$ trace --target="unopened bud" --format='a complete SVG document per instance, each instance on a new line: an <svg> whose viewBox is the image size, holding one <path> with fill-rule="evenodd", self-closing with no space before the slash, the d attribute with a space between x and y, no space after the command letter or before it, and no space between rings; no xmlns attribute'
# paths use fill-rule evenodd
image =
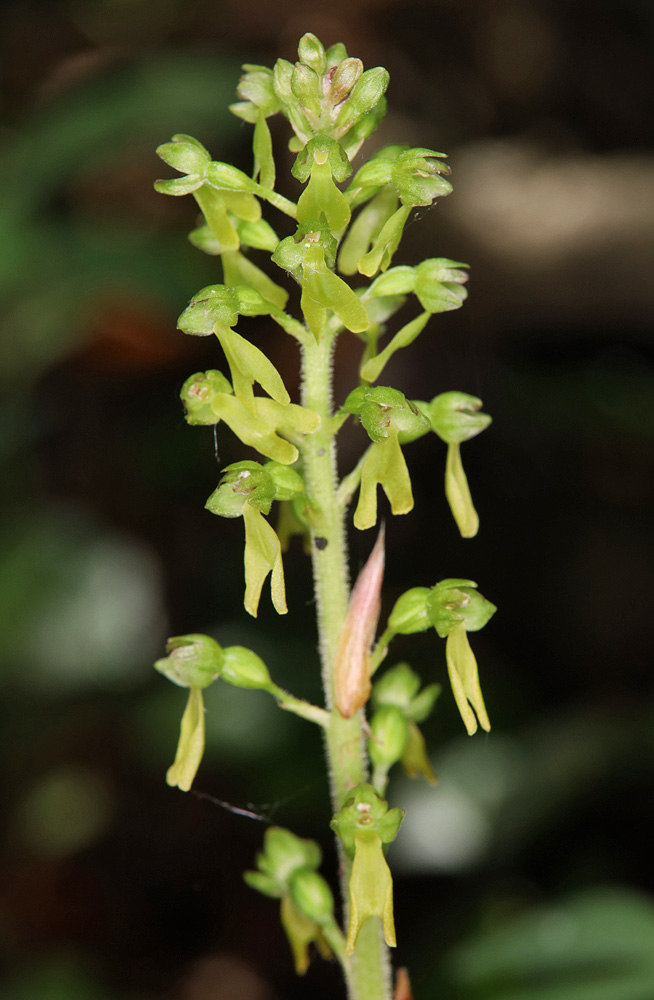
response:
<svg viewBox="0 0 654 1000"><path fill-rule="evenodd" d="M406 709L420 688L420 679L418 675L408 664L403 662L385 671L383 675L375 682L373 690L373 701L376 706L391 705Z"/></svg>
<svg viewBox="0 0 654 1000"><path fill-rule="evenodd" d="M331 923L333 919L334 904L333 895L330 888L324 878L317 872L308 868L301 868L292 874L289 881L289 889L292 900L301 912L320 926Z"/></svg>
<svg viewBox="0 0 654 1000"><path fill-rule="evenodd" d="M399 707L389 704L382 704L374 713L370 723L371 735L368 742L369 755L373 765L388 769L402 757L408 733L408 723L405 715Z"/></svg>
<svg viewBox="0 0 654 1000"><path fill-rule="evenodd" d="M275 490L274 499L278 501L284 501L291 500L303 493L305 489L304 481L297 471L291 467L274 461L269 461L262 467L271 478L273 482Z"/></svg>
<svg viewBox="0 0 654 1000"><path fill-rule="evenodd" d="M305 33L300 40L298 46L298 57L300 62L311 68L314 72L320 75L325 72L326 64L326 55L324 47L316 35L309 33Z"/></svg>
<svg viewBox="0 0 654 1000"><path fill-rule="evenodd" d="M422 587L415 587L406 592L396 601L388 620L388 626L395 634L411 634L424 631L433 624L430 611L429 600L431 592L430 588Z"/></svg>
<svg viewBox="0 0 654 1000"><path fill-rule="evenodd" d="M252 651L242 646L231 646L224 649L224 655L221 678L234 686L249 689L256 689L269 690L273 685L268 669L262 659Z"/></svg>

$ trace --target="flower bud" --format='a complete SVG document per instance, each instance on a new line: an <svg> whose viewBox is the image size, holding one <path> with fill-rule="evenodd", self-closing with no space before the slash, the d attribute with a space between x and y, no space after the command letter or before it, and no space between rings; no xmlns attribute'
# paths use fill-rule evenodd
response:
<svg viewBox="0 0 654 1000"><path fill-rule="evenodd" d="M263 467L271 478L273 482L275 490L274 499L278 501L285 501L293 499L305 491L304 481L297 471L289 466L273 461L268 461Z"/></svg>
<svg viewBox="0 0 654 1000"><path fill-rule="evenodd" d="M191 425L215 425L219 419L212 408L212 403L216 394L221 393L232 394L232 386L223 374L215 369L193 374L185 382L180 393L180 397L186 410L186 421Z"/></svg>
<svg viewBox="0 0 654 1000"><path fill-rule="evenodd" d="M346 58L339 65L335 67L329 79L329 84L327 92L327 104L335 109L349 97L353 88L363 73L363 64L359 58Z"/></svg>
<svg viewBox="0 0 654 1000"><path fill-rule="evenodd" d="M208 687L221 673L224 662L224 652L217 642L209 636L201 634L188 634L169 638L166 647L167 656L156 661L154 665L157 670L178 686L201 688Z"/></svg>
<svg viewBox="0 0 654 1000"><path fill-rule="evenodd" d="M301 104L305 111L317 119L320 115L321 84L317 73L308 66L298 61L293 68L291 80L291 87L293 94Z"/></svg>
<svg viewBox="0 0 654 1000"><path fill-rule="evenodd" d="M427 405L427 410L432 428L443 441L449 444L456 444L466 441L480 433L491 423L492 419L488 414L481 413L482 401L475 397L459 391L449 391L436 396Z"/></svg>
<svg viewBox="0 0 654 1000"><path fill-rule="evenodd" d="M349 58L346 47L342 42L338 42L329 47L326 51L326 70L328 71L339 66L344 61Z"/></svg>
<svg viewBox="0 0 654 1000"><path fill-rule="evenodd" d="M222 679L234 686L249 689L269 690L273 685L268 669L262 659L251 650L241 646L231 646L223 650L224 655L221 675Z"/></svg>
<svg viewBox="0 0 654 1000"><path fill-rule="evenodd" d="M298 46L298 57L301 63L311 68L316 73L321 75L325 72L326 66L326 55L324 47L318 38L313 33L305 33L300 40Z"/></svg>
<svg viewBox="0 0 654 1000"><path fill-rule="evenodd" d="M395 603L388 620L388 626L395 634L411 634L424 631L433 624L429 602L431 592L430 588L422 587L415 587L404 593Z"/></svg>
<svg viewBox="0 0 654 1000"><path fill-rule="evenodd" d="M373 702L376 707L383 705L392 705L406 710L420 688L420 679L417 673L404 661L385 671L383 675L375 682L373 689Z"/></svg>
<svg viewBox="0 0 654 1000"><path fill-rule="evenodd" d="M408 723L406 717L400 708L391 704L382 704L374 713L370 723L371 735L368 741L368 749L371 762L377 767L388 769L402 757L408 733Z"/></svg>
<svg viewBox="0 0 654 1000"><path fill-rule="evenodd" d="M291 874L300 869L317 869L321 861L322 853L318 844L312 840L300 838L285 828L274 826L267 829L264 838L264 851L257 856L257 865L259 869L275 879L280 887L287 889Z"/></svg>
<svg viewBox="0 0 654 1000"><path fill-rule="evenodd" d="M343 104L335 122L335 137L340 139L354 123L373 108L380 101L388 86L390 77L387 70L382 67L377 67L364 72L353 87L349 97Z"/></svg>
<svg viewBox="0 0 654 1000"><path fill-rule="evenodd" d="M317 872L308 868L301 868L293 872L289 880L289 887L291 898L298 909L307 917L320 926L325 926L333 921L334 902L331 890L324 878Z"/></svg>

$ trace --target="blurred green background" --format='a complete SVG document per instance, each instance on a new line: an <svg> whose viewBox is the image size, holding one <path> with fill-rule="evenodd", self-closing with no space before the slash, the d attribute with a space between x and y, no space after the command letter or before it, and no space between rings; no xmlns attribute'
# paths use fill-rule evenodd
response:
<svg viewBox="0 0 654 1000"><path fill-rule="evenodd" d="M276 680L302 696L318 698L309 569L298 545L285 558L291 614L280 624L264 601L256 630L242 609L242 524L215 520L203 507L223 465L244 455L221 428L216 456L212 431L186 426L176 394L188 373L221 363L215 345L176 333L175 319L195 290L219 278L215 263L185 241L196 219L192 200L158 197L151 183L165 172L153 149L176 131L194 133L216 156L250 170L249 128L228 114L242 63L294 59L297 40L307 29L390 71L389 114L378 139L445 150L453 169L454 194L409 226L397 264L440 255L471 263L470 299L461 312L437 317L412 351L396 356L388 379L414 399L457 388L482 397L494 427L463 451L482 526L474 543L459 540L441 492L444 451L432 437L409 450L417 509L388 523L386 611L402 590L450 576L470 576L501 610L475 641L493 732L467 739L447 693L427 729L440 782L435 791L397 779L390 796L409 811L393 851L400 964L410 965L416 1000L650 1000L654 997L652 587L654 228L654 7L650 0L429 0L267 4L244 0L13 0L0 14L3 122L0 133L0 433L3 509L0 537L0 688L3 830L0 870L0 1000L267 1000L340 995L337 970L319 963L296 982L273 903L247 889L241 879L270 820L324 841L327 874L334 870L319 739L309 726L279 713L265 695L218 686L207 693L208 749L193 795L166 788L184 696L151 669L169 634L208 630L222 642L250 645L267 661ZM426 680L444 679L443 644L426 634L396 644ZM343 336L335 391L343 399L359 346ZM297 384L297 360L289 337L274 348L288 386ZM372 541L353 537L353 571L363 562ZM352 464L357 434L344 441L343 471ZM218 802L255 810L262 822L233 814ZM270 343L265 321L256 331L257 343Z"/></svg>

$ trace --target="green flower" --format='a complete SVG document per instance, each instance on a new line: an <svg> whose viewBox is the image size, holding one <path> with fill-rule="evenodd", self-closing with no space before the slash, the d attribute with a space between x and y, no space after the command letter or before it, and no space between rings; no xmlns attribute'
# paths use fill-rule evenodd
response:
<svg viewBox="0 0 654 1000"><path fill-rule="evenodd" d="M369 784L361 784L351 791L341 811L334 816L331 822L331 828L341 840L346 851L353 859L349 888L350 914L345 953L352 955L361 926L369 917L379 917L382 922L384 937L388 945L394 947L396 942L393 912L392 877L384 856L383 847L395 839L404 814L400 809L388 809L387 804Z"/></svg>

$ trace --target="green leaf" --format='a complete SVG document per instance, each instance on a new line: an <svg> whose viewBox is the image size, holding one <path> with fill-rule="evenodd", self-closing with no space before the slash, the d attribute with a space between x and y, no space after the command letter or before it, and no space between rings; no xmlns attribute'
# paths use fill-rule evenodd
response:
<svg viewBox="0 0 654 1000"><path fill-rule="evenodd" d="M271 593L273 605L278 614L287 614L284 577L280 542L274 530L259 511L247 503L243 510L245 529L245 554L244 558L246 587L244 605L249 614L256 618L262 588L267 576L271 572Z"/></svg>
<svg viewBox="0 0 654 1000"><path fill-rule="evenodd" d="M489 923L452 952L446 962L451 995L499 1000L649 1000L654 994L654 907L650 899L627 888L598 887L560 899L556 904L521 909L507 918Z"/></svg>
<svg viewBox="0 0 654 1000"><path fill-rule="evenodd" d="M184 791L190 790L203 756L205 741L204 706L201 688L191 687L189 691L188 700L182 719L179 740L175 760L167 772L166 779L168 785L179 788Z"/></svg>

